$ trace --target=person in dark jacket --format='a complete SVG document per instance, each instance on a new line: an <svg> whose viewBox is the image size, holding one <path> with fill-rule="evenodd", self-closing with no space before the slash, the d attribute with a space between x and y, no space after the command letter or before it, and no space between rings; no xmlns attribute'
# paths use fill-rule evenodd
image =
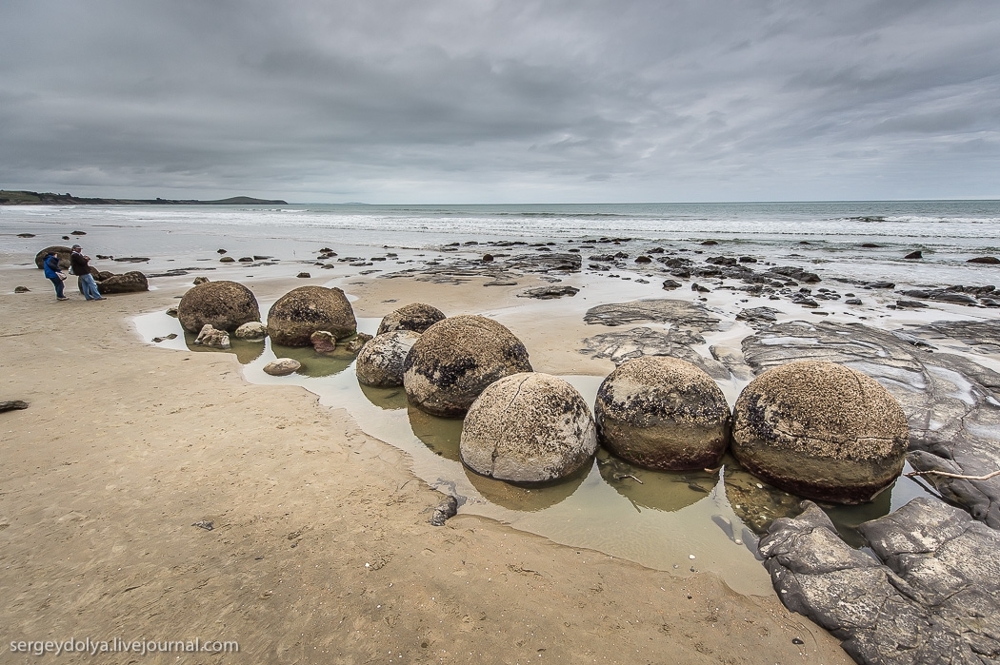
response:
<svg viewBox="0 0 1000 665"><path fill-rule="evenodd" d="M59 256L54 252L49 252L46 256L43 262L44 274L54 285L57 298L60 301L65 301L69 299L64 296L63 287L63 280L66 278L59 265Z"/></svg>
<svg viewBox="0 0 1000 665"><path fill-rule="evenodd" d="M87 301L94 300L103 300L96 283L91 273L89 263L90 257L82 254L82 247L79 245L73 245L70 260L72 271L78 278L78 285L81 292Z"/></svg>

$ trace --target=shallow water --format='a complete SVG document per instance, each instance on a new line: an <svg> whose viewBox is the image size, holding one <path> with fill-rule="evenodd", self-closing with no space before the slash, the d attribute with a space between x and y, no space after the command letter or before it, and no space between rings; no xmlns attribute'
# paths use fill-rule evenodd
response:
<svg viewBox="0 0 1000 665"><path fill-rule="evenodd" d="M347 410L363 431L408 453L414 474L440 491L460 497L460 513L484 516L569 546L591 549L657 569L676 572L709 571L718 574L738 593L765 595L772 593L769 578L755 557L756 538L774 518L798 513L798 498L764 484L741 469L731 456L717 472L666 473L637 468L600 450L591 465L559 484L542 488L522 488L472 473L458 461L462 420L435 418L408 405L402 388L370 388L356 382L352 357L323 357L308 349L279 348L282 357L294 357L304 364L302 370L287 377L273 377L263 373L263 366L277 357L269 342L235 342L232 351L222 351L193 345L194 335L184 333L177 320L160 311L134 318L138 333L146 342L176 334L156 345L180 350L234 354L242 364L244 377L253 384L299 385L318 395L322 404ZM903 476L874 502L863 506L826 508L844 537L858 547L862 543L854 528L862 522L888 513L925 491ZM592 405L603 376L564 376ZM359 332L375 333L380 319L358 319ZM734 383L726 392L735 394L741 386Z"/></svg>

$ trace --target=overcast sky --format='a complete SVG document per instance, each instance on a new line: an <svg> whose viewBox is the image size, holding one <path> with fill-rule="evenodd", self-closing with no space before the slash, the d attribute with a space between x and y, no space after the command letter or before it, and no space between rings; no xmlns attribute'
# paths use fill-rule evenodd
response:
<svg viewBox="0 0 1000 665"><path fill-rule="evenodd" d="M995 0L686 0L513 0L272 0L0 0L0 187L121 197L214 198L242 194L300 202L440 203L813 200L1000 197L1000 3Z"/></svg>

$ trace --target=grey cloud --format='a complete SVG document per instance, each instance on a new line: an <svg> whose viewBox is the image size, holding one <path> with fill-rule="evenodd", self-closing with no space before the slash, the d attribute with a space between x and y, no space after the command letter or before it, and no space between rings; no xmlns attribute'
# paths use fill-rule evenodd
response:
<svg viewBox="0 0 1000 665"><path fill-rule="evenodd" d="M966 182L981 182L980 171L1000 161L1000 62L1000 7L986 0L891 3L855 0L822 4L776 1L493 2L319 2L164 2L9 0L0 14L0 185L112 195L157 195L162 187L222 194L247 192L301 200L395 200L447 196L463 200L624 200L781 198L870 196L873 172L898 197L918 168L938 189L914 188L912 196L962 196ZM967 162L940 160L967 142Z"/></svg>

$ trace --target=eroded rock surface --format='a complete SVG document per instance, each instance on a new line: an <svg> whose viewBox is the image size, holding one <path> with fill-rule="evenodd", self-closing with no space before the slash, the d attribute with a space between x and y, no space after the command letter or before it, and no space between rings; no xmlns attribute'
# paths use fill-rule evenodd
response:
<svg viewBox="0 0 1000 665"><path fill-rule="evenodd" d="M1000 533L972 519L965 512L932 499L917 498L888 516L862 524L860 528L876 557L848 546L841 540L828 516L815 504L804 502L805 511L798 518L776 520L759 546L779 597L789 609L802 613L842 640L844 649L858 662L891 665L934 663L981 665L1000 661Z"/></svg>

